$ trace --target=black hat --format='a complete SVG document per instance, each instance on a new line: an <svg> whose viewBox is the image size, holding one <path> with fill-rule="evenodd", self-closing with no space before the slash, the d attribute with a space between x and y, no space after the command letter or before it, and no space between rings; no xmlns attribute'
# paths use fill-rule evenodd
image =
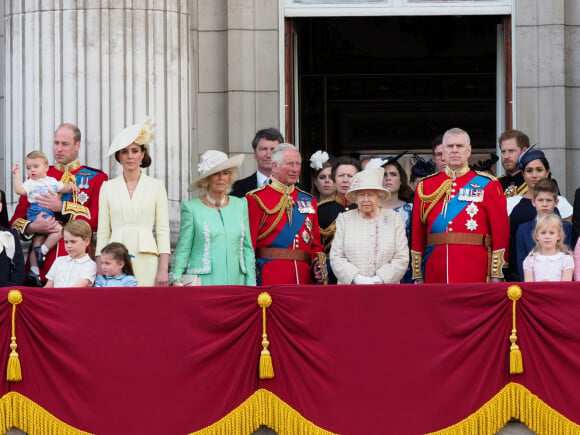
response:
<svg viewBox="0 0 580 435"><path fill-rule="evenodd" d="M490 159L485 160L480 160L476 163L470 166L472 170L479 171L489 171L491 170L493 165L499 160L499 157L494 153L490 153Z"/></svg>
<svg viewBox="0 0 580 435"><path fill-rule="evenodd" d="M411 172L416 176L421 177L425 177L432 174L436 173L436 167L435 163L431 160L427 161L420 156L415 153L411 159L412 165Z"/></svg>

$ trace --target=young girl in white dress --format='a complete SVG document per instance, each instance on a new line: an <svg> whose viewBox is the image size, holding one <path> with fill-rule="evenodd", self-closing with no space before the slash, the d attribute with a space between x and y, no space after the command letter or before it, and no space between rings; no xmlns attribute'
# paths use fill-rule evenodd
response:
<svg viewBox="0 0 580 435"><path fill-rule="evenodd" d="M523 265L524 273L524 280L528 282L551 281L571 281L574 273L574 259L569 249L564 243L564 232L561 218L554 214L548 214L538 218L534 234L536 245L524 261Z"/></svg>
<svg viewBox="0 0 580 435"><path fill-rule="evenodd" d="M69 255L58 257L55 261L46 275L47 281L45 288L86 287L92 285L95 279L97 268L96 264L86 252L92 238L92 230L90 226L86 221L80 220L73 220L65 225L63 229L63 236L66 250Z"/></svg>

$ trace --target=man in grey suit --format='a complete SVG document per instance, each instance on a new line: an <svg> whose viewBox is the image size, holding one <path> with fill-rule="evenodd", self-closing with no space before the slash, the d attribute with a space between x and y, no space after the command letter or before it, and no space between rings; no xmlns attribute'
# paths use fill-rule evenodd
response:
<svg viewBox="0 0 580 435"><path fill-rule="evenodd" d="M252 146L254 150L254 157L257 163L257 171L251 175L234 183L231 194L240 198L244 197L246 193L263 185L267 182L272 172L272 168L271 157L273 149L279 144L284 142L284 137L278 129L274 128L266 128L258 131L255 136L252 142Z"/></svg>

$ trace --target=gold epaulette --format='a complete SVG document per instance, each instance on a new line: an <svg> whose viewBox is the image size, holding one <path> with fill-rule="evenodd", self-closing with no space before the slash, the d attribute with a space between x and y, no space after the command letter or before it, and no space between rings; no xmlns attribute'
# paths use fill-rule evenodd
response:
<svg viewBox="0 0 580 435"><path fill-rule="evenodd" d="M296 190L303 193L307 195L312 199L313 199L313 198L312 194L301 189L295 185L295 190Z"/></svg>
<svg viewBox="0 0 580 435"><path fill-rule="evenodd" d="M247 195L251 195L256 192L263 190L267 185L262 185L262 186L255 188L257 189L250 190L250 191L245 194Z"/></svg>
<svg viewBox="0 0 580 435"><path fill-rule="evenodd" d="M483 176L492 180L498 180L498 178L493 175L483 171L477 171L477 170L475 171L478 175Z"/></svg>
<svg viewBox="0 0 580 435"><path fill-rule="evenodd" d="M440 171L438 171L434 173L426 176L422 178L421 182L422 182L427 179L438 175L442 172Z"/></svg>

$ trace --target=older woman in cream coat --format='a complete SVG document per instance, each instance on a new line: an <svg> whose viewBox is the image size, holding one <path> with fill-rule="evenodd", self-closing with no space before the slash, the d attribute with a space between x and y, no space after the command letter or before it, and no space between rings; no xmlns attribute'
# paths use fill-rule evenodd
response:
<svg viewBox="0 0 580 435"><path fill-rule="evenodd" d="M404 223L400 215L394 211L381 208L380 202L390 194L382 185L384 171L381 167L358 172L353 178L347 196L349 200L357 203L358 208L339 214L336 223L336 232L330 253L330 262L340 284L368 284L399 283L407 268L409 260L408 245Z"/></svg>
<svg viewBox="0 0 580 435"><path fill-rule="evenodd" d="M119 242L124 244L132 257L133 267L139 286L168 286L168 266L170 251L170 236L167 192L162 182L145 174L141 169L149 166L151 162L147 147L153 140L153 122L148 118L144 122L127 127L114 140L109 150L109 155L115 155L116 160L122 165L123 171L121 175L103 184L99 198L99 214L96 252L98 257L103 248L110 242ZM155 236L152 234L155 227Z"/></svg>

